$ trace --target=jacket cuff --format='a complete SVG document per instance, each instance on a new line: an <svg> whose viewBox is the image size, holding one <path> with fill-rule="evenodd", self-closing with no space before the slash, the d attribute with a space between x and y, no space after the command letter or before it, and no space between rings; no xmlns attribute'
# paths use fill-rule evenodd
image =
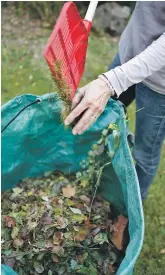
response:
<svg viewBox="0 0 165 275"><path fill-rule="evenodd" d="M123 91L122 90L116 74L115 71L111 70L105 73L103 73L110 83L115 91L117 95L118 98Z"/></svg>

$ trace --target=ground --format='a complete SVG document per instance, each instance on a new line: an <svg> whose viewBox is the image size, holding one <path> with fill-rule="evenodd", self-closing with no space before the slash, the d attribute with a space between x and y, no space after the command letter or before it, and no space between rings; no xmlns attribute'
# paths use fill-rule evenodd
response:
<svg viewBox="0 0 165 275"><path fill-rule="evenodd" d="M14 97L25 93L36 94L40 95L49 92L51 85L50 75L42 53L50 33L50 30L43 28L40 21L29 20L29 16L20 17L16 16L12 10L8 11L4 9L2 11L2 104L3 104ZM165 144L164 142L159 169L156 177L149 191L148 197L144 203L145 225L145 236L143 248L134 271L134 275L163 275L165 267ZM107 70L108 66L113 59L117 51L118 38L111 38L108 36L98 35L91 33L89 40L89 44L85 72L80 87L97 77L97 75ZM135 102L129 107L130 121L130 129L134 132L135 118Z"/></svg>

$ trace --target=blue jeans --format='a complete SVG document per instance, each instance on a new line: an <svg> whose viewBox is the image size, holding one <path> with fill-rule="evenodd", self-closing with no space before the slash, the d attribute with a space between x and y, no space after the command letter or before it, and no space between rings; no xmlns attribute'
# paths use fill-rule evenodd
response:
<svg viewBox="0 0 165 275"><path fill-rule="evenodd" d="M140 187L142 199L145 199L148 190L156 174L159 164L162 145L165 138L165 95L157 93L147 86L142 83L139 83L129 88L131 94L131 89L135 89L136 110L143 108L145 108L136 113L136 121L135 140L135 144L133 150L133 155L136 161L136 169ZM116 67L121 65L118 54L108 69L112 69Z"/></svg>

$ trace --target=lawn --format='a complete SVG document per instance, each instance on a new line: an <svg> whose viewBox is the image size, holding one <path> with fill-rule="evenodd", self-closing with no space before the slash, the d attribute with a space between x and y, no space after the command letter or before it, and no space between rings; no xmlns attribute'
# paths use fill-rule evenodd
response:
<svg viewBox="0 0 165 275"><path fill-rule="evenodd" d="M30 29L31 27L31 32L24 26L20 26L18 21L15 19L11 19L11 23L7 23L4 18L2 28L2 104L16 96L27 93L40 95L50 91L51 83L50 77L47 66L42 55L43 49L51 30L42 30L37 24L37 30L31 22ZM159 170L155 179L149 191L148 197L144 203L145 223L145 236L143 248L140 256L135 268L134 275L161 275L165 274L165 144L164 142ZM107 36L99 36L99 37L92 33L89 39L89 45L85 72L80 85L83 85L96 78L97 75L105 71L115 55L117 51L117 47L118 39L111 38ZM130 113L130 129L134 132L135 118L135 102L129 108L128 112ZM28 18L25 18L25 24L28 24ZM11 24L15 26L11 32ZM17 29L19 25L19 30Z"/></svg>

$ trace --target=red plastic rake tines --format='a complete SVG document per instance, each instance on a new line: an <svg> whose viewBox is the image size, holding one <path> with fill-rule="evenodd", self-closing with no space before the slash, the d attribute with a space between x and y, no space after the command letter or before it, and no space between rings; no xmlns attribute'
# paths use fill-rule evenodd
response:
<svg viewBox="0 0 165 275"><path fill-rule="evenodd" d="M92 23L91 24L98 1L91 1L86 15L84 21L81 17L74 3L70 2L65 3L60 14L55 26L44 51L44 55L51 71L51 72L61 88L64 80L65 82L65 86L70 94L71 99L73 98L80 82L82 75L84 71L86 55L88 43L88 37ZM59 70L59 65L60 67L60 73Z"/></svg>

